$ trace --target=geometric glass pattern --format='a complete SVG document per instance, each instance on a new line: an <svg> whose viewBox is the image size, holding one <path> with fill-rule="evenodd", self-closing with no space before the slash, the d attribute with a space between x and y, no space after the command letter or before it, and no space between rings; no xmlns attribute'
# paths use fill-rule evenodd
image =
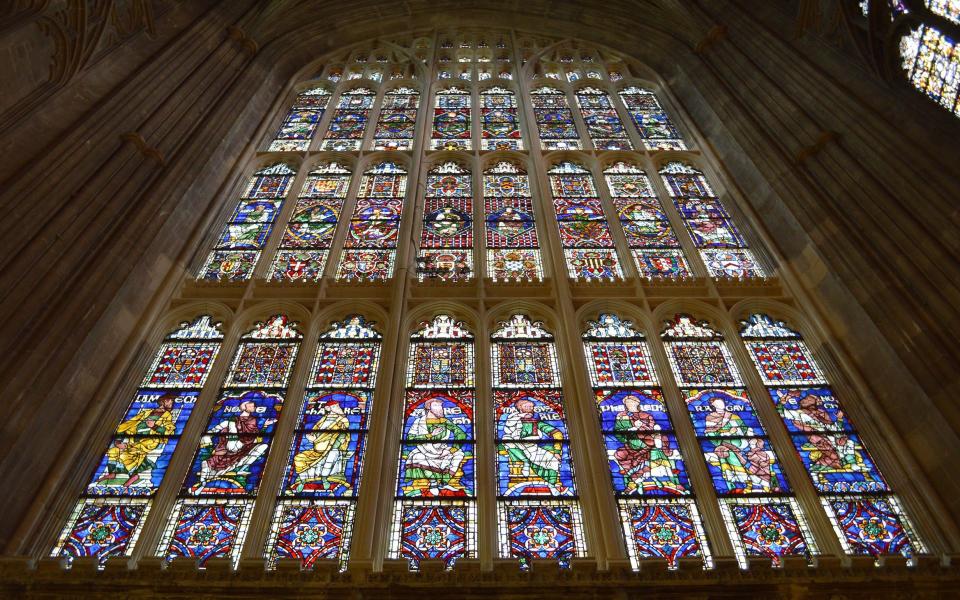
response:
<svg viewBox="0 0 960 600"><path fill-rule="evenodd" d="M423 322L411 337L402 423L394 517L390 538L390 557L408 559L411 569L416 569L423 559L443 560L449 569L459 557L474 557L476 546L475 517L475 458L473 358L474 338L464 325L448 315L438 315L431 321Z"/></svg>
<svg viewBox="0 0 960 600"><path fill-rule="evenodd" d="M672 123L653 92L637 87L629 87L619 92L620 98L624 104L648 150L685 150L686 146L681 136Z"/></svg>
<svg viewBox="0 0 960 600"><path fill-rule="evenodd" d="M581 141L565 93L555 88L547 87L541 87L531 91L530 100L532 104L541 143L541 150L576 150L581 148Z"/></svg>
<svg viewBox="0 0 960 600"><path fill-rule="evenodd" d="M517 164L507 161L500 161L485 171L483 177L483 188L487 254L487 276L494 281L524 281L537 282L542 279L542 269L539 245L528 176Z"/></svg>
<svg viewBox="0 0 960 600"><path fill-rule="evenodd" d="M780 498L769 500L753 498L721 499L721 512L732 539L736 556L742 567L747 568L749 557L763 557L771 559L773 566L781 566L781 559L785 556L809 556L816 553L816 547L812 545L814 540L794 498Z"/></svg>
<svg viewBox="0 0 960 600"><path fill-rule="evenodd" d="M223 229L207 259L197 276L199 280L218 281L244 281L250 279L260 253L267 241L283 205L288 188L296 172L282 163L257 171L251 179L240 199L236 208Z"/></svg>
<svg viewBox="0 0 960 600"><path fill-rule="evenodd" d="M412 150L420 98L419 91L406 87L399 87L387 91L383 96L380 112L374 133L373 150Z"/></svg>
<svg viewBox="0 0 960 600"><path fill-rule="evenodd" d="M481 92L480 97L482 116L482 125L481 150L523 150L523 144L515 94L508 89L501 87L491 87Z"/></svg>
<svg viewBox="0 0 960 600"><path fill-rule="evenodd" d="M640 569L640 559L661 558L666 560L670 569L677 568L679 559L702 557L706 567L712 567L712 559L705 538L704 529L694 500L672 498L655 500L639 499L621 499L619 503L620 515L629 555L634 569Z"/></svg>
<svg viewBox="0 0 960 600"><path fill-rule="evenodd" d="M562 245L570 278L575 280L594 281L614 280L623 278L616 250L591 173L584 167L569 161L563 161L548 170L555 211Z"/></svg>
<svg viewBox="0 0 960 600"><path fill-rule="evenodd" d="M289 112L281 125L267 151L307 151L312 138L330 99L330 93L322 88L314 88L302 92L298 94Z"/></svg>
<svg viewBox="0 0 960 600"><path fill-rule="evenodd" d="M633 148L623 124L612 103L609 94L601 90L589 86L576 91L576 101L595 150L632 150Z"/></svg>
<svg viewBox="0 0 960 600"><path fill-rule="evenodd" d="M372 398L377 379L381 334L362 315L351 315L341 322L334 322L320 337L314 365L306 389L284 474L271 532L264 555L272 562L280 558L299 558L304 569L310 568L317 560L336 560L345 569L349 553L356 499L362 471Z"/></svg>
<svg viewBox="0 0 960 600"><path fill-rule="evenodd" d="M200 565L211 557L230 557L235 565L245 537L251 509L257 494L276 424L282 409L287 383L294 365L301 337L296 324L280 313L258 323L242 337L230 370L201 437L198 449L180 491L179 497L156 552L168 560L177 557L194 557Z"/></svg>
<svg viewBox="0 0 960 600"><path fill-rule="evenodd" d="M432 137L430 144L430 150L472 150L471 95L469 91L456 87L450 87L436 92Z"/></svg>
<svg viewBox="0 0 960 600"><path fill-rule="evenodd" d="M682 278L690 276L690 271L679 241L645 173L634 165L621 161L610 166L603 173L628 244L633 255L638 273L644 278Z"/></svg>
<svg viewBox="0 0 960 600"><path fill-rule="evenodd" d="M468 169L453 161L447 161L430 170L427 177L421 237L417 258L417 276L419 281L432 280L451 282L470 280L473 273L473 217L472 178Z"/></svg>
<svg viewBox="0 0 960 600"><path fill-rule="evenodd" d="M683 162L671 162L659 171L677 210L680 214L695 245L699 250L711 276L715 278L732 277L736 278L763 277L763 273L749 249L746 241L719 199L714 193L702 172Z"/></svg>
<svg viewBox="0 0 960 600"><path fill-rule="evenodd" d="M308 175L286 228L268 277L273 280L316 282L321 279L350 183L350 170L335 162L329 162L311 171Z"/></svg>
<svg viewBox="0 0 960 600"><path fill-rule="evenodd" d="M561 565L568 565L571 558L585 553L563 398L562 387L553 336L544 329L541 322L531 321L526 315L516 314L501 323L491 336L492 348L495 437L497 452L497 488L499 512L500 554L502 558L519 558L523 568L529 567L529 560L546 558L558 560Z"/></svg>
<svg viewBox="0 0 960 600"><path fill-rule="evenodd" d="M377 95L369 89L360 87L343 92L336 104L336 108L328 125L327 131L321 144L321 150L345 151L355 151L360 149L371 110Z"/></svg>
<svg viewBox="0 0 960 600"><path fill-rule="evenodd" d="M804 467L808 472L846 552L878 556L884 554L903 554L909 558L924 549L899 504L864 445L848 415L837 400L816 360L798 332L765 314L754 314L741 321L741 337L767 387L770 397L791 437Z"/></svg>
<svg viewBox="0 0 960 600"><path fill-rule="evenodd" d="M356 206L348 230L336 276L338 281L361 282L382 282L392 277L404 199L406 194L407 175L405 170L395 163L387 161L374 165L363 174L357 194Z"/></svg>
<svg viewBox="0 0 960 600"><path fill-rule="evenodd" d="M130 556L151 505L151 498L160 486L174 449L193 410L205 379L219 351L223 336L219 323L212 322L211 316L203 315L190 322L184 322L168 336L158 352L151 368L120 421L83 495L77 502L52 554L69 558L96 557L101 565L110 556Z"/></svg>

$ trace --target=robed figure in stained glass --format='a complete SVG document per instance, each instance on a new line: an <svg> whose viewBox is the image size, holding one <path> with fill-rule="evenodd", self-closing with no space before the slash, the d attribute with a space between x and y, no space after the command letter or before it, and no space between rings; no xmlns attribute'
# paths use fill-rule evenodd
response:
<svg viewBox="0 0 960 600"><path fill-rule="evenodd" d="M325 404L326 410L322 419L316 422L312 430L303 436L309 446L293 456L293 468L295 475L294 490L299 493L310 483L319 482L326 484L336 483L348 486L349 482L346 472L351 453L350 448L351 436L348 430L350 422L339 402L332 400Z"/></svg>
<svg viewBox="0 0 960 600"><path fill-rule="evenodd" d="M532 476L556 486L560 485L560 465L562 458L562 447L558 444L504 443L504 447L508 455L510 475L511 480L527 481ZM502 422L503 439L534 441L553 439L559 441L564 438L563 432L552 424L542 420L535 410L534 401L522 398L517 400L514 406L505 410L501 418Z"/></svg>
<svg viewBox="0 0 960 600"><path fill-rule="evenodd" d="M761 438L751 438L747 440L725 440L716 444L712 451L706 454L707 460L713 465L717 465L724 479L732 490L738 490L744 493L769 491L777 487L777 480L773 474L774 454L765 448L765 441Z"/></svg>
<svg viewBox="0 0 960 600"><path fill-rule="evenodd" d="M142 409L129 419L121 423L117 430L117 434L136 437L115 437L107 450L104 471L93 485L133 487L140 485L152 488L151 472L156 466L154 452L167 441L164 436L174 435L174 419L172 411L177 395L173 393L167 393L158 398L156 407Z"/></svg>
<svg viewBox="0 0 960 600"><path fill-rule="evenodd" d="M670 437L656 432L661 428L652 414L639 410L642 402L638 397L631 395L623 399L624 409L617 414L614 423L614 437L620 446L609 451L617 464L626 483L624 492L643 489L652 482L657 486L678 489L684 488L679 477L681 469L677 464L680 455L672 445Z"/></svg>
<svg viewBox="0 0 960 600"><path fill-rule="evenodd" d="M255 413L257 406L254 401L248 400L238 404L239 414L227 418L210 428L209 434L222 434L212 437L212 443L201 446L200 451L201 464L198 482L193 485L195 490L200 490L215 480L223 478L233 482L238 479L245 479L251 466L267 451L269 445L259 435L261 428ZM276 419L267 419L262 426L267 427L275 423Z"/></svg>
<svg viewBox="0 0 960 600"><path fill-rule="evenodd" d="M466 456L464 452L458 445L447 443L421 443L413 446L407 455L404 465L404 478L413 482L414 488L435 490L456 486L463 474L462 465ZM426 401L423 406L412 410L408 418L410 425L407 435L408 440L426 440L440 442L464 441L468 438L466 431L448 415L444 400L440 398L433 398Z"/></svg>

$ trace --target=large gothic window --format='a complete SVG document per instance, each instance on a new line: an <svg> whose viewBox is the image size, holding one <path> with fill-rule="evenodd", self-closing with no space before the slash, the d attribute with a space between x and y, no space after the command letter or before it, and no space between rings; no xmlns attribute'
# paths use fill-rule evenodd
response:
<svg viewBox="0 0 960 600"><path fill-rule="evenodd" d="M114 411L91 440L91 458L75 469L91 476L67 489L42 550L66 559L103 563L113 558L230 566L260 560L268 569L451 568L506 561L524 570L545 559L566 567L585 560L640 569L654 561L663 568L805 564L820 556L926 554L917 488L884 449L877 427L863 409L869 384L823 360L815 315L782 275L762 230L745 218L743 200L657 76L630 57L578 42L507 30L397 36L323 56L306 80L292 82L262 126L267 133L236 171L243 182L222 196L219 214L158 322L149 326L148 355L132 356L126 370L137 375L98 399ZM930 10L951 19L951 2L929 2ZM791 327L770 315L790 314Z"/></svg>

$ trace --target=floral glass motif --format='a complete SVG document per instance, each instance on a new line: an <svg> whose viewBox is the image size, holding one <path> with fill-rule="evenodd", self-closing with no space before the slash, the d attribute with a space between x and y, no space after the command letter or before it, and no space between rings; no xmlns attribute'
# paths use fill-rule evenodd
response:
<svg viewBox="0 0 960 600"><path fill-rule="evenodd" d="M548 171L560 235L569 275L572 279L587 281L606 281L623 278L617 254L592 176L583 166L568 161L557 164Z"/></svg>
<svg viewBox="0 0 960 600"><path fill-rule="evenodd" d="M302 282L316 282L321 279L350 183L350 170L337 162L330 162L311 171L308 175L286 228L269 275L269 279Z"/></svg>
<svg viewBox="0 0 960 600"><path fill-rule="evenodd" d="M271 143L268 148L269 152L292 151L304 151L308 150L311 140L329 102L331 94L323 88L312 88L299 93Z"/></svg>
<svg viewBox="0 0 960 600"><path fill-rule="evenodd" d="M316 356L298 418L265 556L272 563L281 558L298 558L304 569L311 568L317 560L337 560L341 569L346 568L352 534L355 506L363 463L370 411L377 378L382 337L373 324L361 315L351 315L342 321L335 321L320 336Z"/></svg>
<svg viewBox="0 0 960 600"><path fill-rule="evenodd" d="M180 498L162 537L157 553L169 559L179 556L195 558L201 564L211 557L229 557L236 563L246 532L250 509L256 497L277 421L283 406L287 383L295 361L301 337L296 323L282 313L258 323L242 337L218 400L211 411L191 466L180 490Z"/></svg>
<svg viewBox="0 0 960 600"><path fill-rule="evenodd" d="M570 558L584 553L574 472L570 451L559 368L553 336L539 323L519 313L500 323L492 335L493 391L495 408L498 494L500 521L501 556L521 558L521 565L528 566L531 559L550 558L568 564ZM555 501L549 498L563 498L567 500Z"/></svg>
<svg viewBox="0 0 960 600"><path fill-rule="evenodd" d="M956 116L960 116L960 95L958 91L960 84L956 74L960 68L960 45L953 39L936 28L926 25L918 25L913 28L900 39L899 48L901 67L905 72L907 78L916 89Z"/></svg>
<svg viewBox="0 0 960 600"><path fill-rule="evenodd" d="M77 503L51 555L69 557L96 557L100 563L113 556L129 556L138 537L144 520L151 507L151 498L160 486L174 449L193 410L206 377L216 358L223 338L219 323L204 314L191 322L182 322L179 328L169 334L157 353L151 367L121 419L81 498ZM171 348L177 348L175 360L171 359Z"/></svg>
<svg viewBox="0 0 960 600"><path fill-rule="evenodd" d="M610 95L598 88L586 87L576 91L576 98L579 109L594 147L598 150L633 150L629 137L619 116L611 101Z"/></svg>
<svg viewBox="0 0 960 600"><path fill-rule="evenodd" d="M480 99L482 118L481 150L524 150L518 113L516 96L511 90L501 87L491 87L481 92Z"/></svg>
<svg viewBox="0 0 960 600"><path fill-rule="evenodd" d="M622 90L619 95L645 145L648 150L685 150L687 147L679 133L660 104L653 92L637 87L629 87Z"/></svg>
<svg viewBox="0 0 960 600"><path fill-rule="evenodd" d="M641 276L651 278L685 278L691 275L690 270L679 241L645 173L634 165L624 162L617 162L604 171L604 176L638 272Z"/></svg>
<svg viewBox="0 0 960 600"><path fill-rule="evenodd" d="M487 276L494 281L540 281L543 275L532 198L527 174L514 163L502 160L484 172L483 181L484 206L487 254Z"/></svg>
<svg viewBox="0 0 960 600"><path fill-rule="evenodd" d="M215 281L243 281L249 279L281 209L290 184L296 172L285 164L281 163L257 171L247 186L235 210L221 232L214 247L200 271L197 279Z"/></svg>
<svg viewBox="0 0 960 600"><path fill-rule="evenodd" d="M701 256L713 278L734 278L763 277L764 273L756 261L743 236L720 200L715 194L702 172L685 163L671 161L660 172L662 178L695 246L700 250Z"/></svg>
<svg viewBox="0 0 960 600"><path fill-rule="evenodd" d="M409 560L412 568L418 568L419 560L440 558L450 568L459 557L474 557L476 547L475 514L476 491L475 484L474 381L474 338L464 325L448 315L439 315L430 321L423 322L411 336L404 407L393 526L391 535L390 556Z"/></svg>
<svg viewBox="0 0 960 600"><path fill-rule="evenodd" d="M430 143L430 150L472 150L471 93L467 90L453 86L436 92L432 135Z"/></svg>
<svg viewBox="0 0 960 600"><path fill-rule="evenodd" d="M392 277L403 204L406 193L407 172L394 162L382 162L367 170L362 176L357 194L357 202L342 253L336 276L338 281L359 282L375 282L384 281Z"/></svg>
<svg viewBox="0 0 960 600"><path fill-rule="evenodd" d="M452 282L463 281L473 277L473 216L472 179L469 170L455 162L449 161L435 167L428 172L424 205L424 213L420 244L417 257L417 276L420 281L433 280Z"/></svg>
<svg viewBox="0 0 960 600"><path fill-rule="evenodd" d="M798 332L767 315L754 314L741 321L741 337L766 385L771 398L817 491L822 495L822 501L847 552L857 554L905 554L911 557L915 549L923 547L900 509L899 504L824 376L821 368Z"/></svg>
<svg viewBox="0 0 960 600"><path fill-rule="evenodd" d="M728 529L733 535L735 554L742 567L746 567L750 557L761 557L771 559L773 566L781 566L783 556L809 556L816 553L812 536L795 499L787 498L772 500L749 499L725 499L721 501L721 511Z"/></svg>
<svg viewBox="0 0 960 600"><path fill-rule="evenodd" d="M411 150L413 146L420 95L417 90L406 87L399 87L389 90L384 94L379 116L374 132L373 150Z"/></svg>
<svg viewBox="0 0 960 600"><path fill-rule="evenodd" d="M673 568L679 557L706 556L701 549L705 544L699 519L692 501L678 504L666 498L690 496L692 491L685 465L662 394L643 334L635 329L632 323L611 313L601 313L595 321L589 321L582 340L614 491L618 499L627 543L634 568L638 568L640 558L665 557ZM632 498L649 498L638 503Z"/></svg>
<svg viewBox="0 0 960 600"><path fill-rule="evenodd" d="M370 89L360 87L343 92L340 96L319 149L323 150L346 151L355 151L360 149L369 118L369 114L376 98L376 93Z"/></svg>
<svg viewBox="0 0 960 600"><path fill-rule="evenodd" d="M573 150L581 148L580 136L575 125L566 95L561 91L555 88L544 86L531 91L530 100L532 104L537 125L542 150Z"/></svg>

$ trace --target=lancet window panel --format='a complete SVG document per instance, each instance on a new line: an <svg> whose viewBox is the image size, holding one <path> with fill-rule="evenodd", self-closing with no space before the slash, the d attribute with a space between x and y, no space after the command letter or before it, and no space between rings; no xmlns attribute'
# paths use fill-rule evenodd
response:
<svg viewBox="0 0 960 600"><path fill-rule="evenodd" d="M580 134L574 122L572 112L565 93L555 88L544 86L532 91L530 97L540 137L541 149L546 150L575 150L581 148Z"/></svg>
<svg viewBox="0 0 960 600"><path fill-rule="evenodd" d="M184 428L196 405L201 390L219 353L223 338L220 324L205 315L184 323L166 337L117 426L112 433L106 449L81 497L75 505L51 555L62 556L71 561L76 558L95 558L100 566L109 558L131 556L152 505L152 501L163 479Z"/></svg>
<svg viewBox="0 0 960 600"><path fill-rule="evenodd" d="M538 235L528 174L513 162L501 161L486 170L483 177L483 186L487 260L487 276L494 281L514 282L523 281L539 282L544 277Z"/></svg>
<svg viewBox="0 0 960 600"><path fill-rule="evenodd" d="M747 569L750 556L769 558L777 566L785 556L811 556L818 553L816 544L781 466L781 460L757 414L722 335L705 322L699 322L686 315L677 315L665 325L662 335L668 357L690 418L715 491L720 501L721 513L736 556L742 567Z"/></svg>
<svg viewBox="0 0 960 600"><path fill-rule="evenodd" d="M491 338L492 375L497 462L496 469L499 524L500 557L519 559L522 568L529 568L531 560L553 559L568 567L572 558L584 555L586 551L563 399L562 384L553 336L543 328L543 324L519 313L500 323Z"/></svg>
<svg viewBox="0 0 960 600"><path fill-rule="evenodd" d="M309 569L319 560L337 560L342 568L346 568L353 530L355 510L363 467L372 402L378 376L382 336L362 315L351 315L342 322L335 322L321 336L306 388L284 473L265 556L272 563L282 558L299 559L303 569Z"/></svg>
<svg viewBox="0 0 960 600"><path fill-rule="evenodd" d="M472 100L471 93L467 88L451 87L436 92L432 134L430 144L430 150L472 150Z"/></svg>
<svg viewBox="0 0 960 600"><path fill-rule="evenodd" d="M626 130L607 92L593 87L586 87L576 91L576 101L582 117L594 147L598 150L634 150Z"/></svg>
<svg viewBox="0 0 960 600"><path fill-rule="evenodd" d="M474 373L474 335L450 315L438 315L433 320L424 322L411 337L407 368L407 384L404 400L396 493L389 551L391 557L407 559L415 570L422 560L442 560L449 568L460 558L473 558L476 554L476 455Z"/></svg>
<svg viewBox="0 0 960 600"><path fill-rule="evenodd" d="M290 377L297 357L301 337L296 324L285 315L278 314L260 323L242 337L223 386L208 418L197 449L161 537L156 553L169 561L178 558L195 561L201 566L211 558L228 558L235 566L243 546L278 418L282 410Z"/></svg>
<svg viewBox="0 0 960 600"><path fill-rule="evenodd" d="M246 186L236 207L224 226L198 275L198 279L213 281L244 281L250 278L281 210L290 184L297 173L286 164L280 164L258 170Z"/></svg>
<svg viewBox="0 0 960 600"><path fill-rule="evenodd" d="M568 273L571 279L587 281L608 281L624 278L615 246L592 175L585 167L567 160L550 168L548 172L556 217Z"/></svg>
<svg viewBox="0 0 960 600"><path fill-rule="evenodd" d="M331 162L312 170L308 175L299 196L270 269L269 278L273 280L316 282L322 278L327 260L350 184L351 171L339 163Z"/></svg>
<svg viewBox="0 0 960 600"><path fill-rule="evenodd" d="M314 88L302 92L298 94L291 108L269 146L267 151L305 151L309 148L311 141L328 105L330 98L330 93L323 88Z"/></svg>
<svg viewBox="0 0 960 600"><path fill-rule="evenodd" d="M320 146L321 150L346 151L353 151L360 150L365 133L370 114L376 99L376 93L370 89L360 87L343 92L337 101L335 110L330 120L325 134Z"/></svg>
<svg viewBox="0 0 960 600"><path fill-rule="evenodd" d="M604 177L639 275L650 278L685 278L691 276L690 268L678 238L644 171L633 165L623 162L617 162L604 170Z"/></svg>
<svg viewBox="0 0 960 600"><path fill-rule="evenodd" d="M482 118L481 150L523 150L524 146L518 113L518 104L516 96L511 90L500 87L492 87L483 91L480 95Z"/></svg>
<svg viewBox="0 0 960 600"><path fill-rule="evenodd" d="M638 132L648 150L686 150L687 146L654 93L638 87L633 86L623 89L619 94L620 98L629 113Z"/></svg>
<svg viewBox="0 0 960 600"><path fill-rule="evenodd" d="M644 336L628 322L611 313L602 313L596 321L590 321L583 336L583 347L593 392L614 493L617 499L627 549L634 568L638 569L640 560L646 558L664 558L671 568L676 568L681 558L701 557L708 566L712 561L687 471Z"/></svg>
<svg viewBox="0 0 960 600"><path fill-rule="evenodd" d="M956 76L960 67L960 43L933 27L926 25L919 25L901 38L899 46L901 65L909 82L919 91L956 116L960 116L960 79Z"/></svg>
<svg viewBox="0 0 960 600"><path fill-rule="evenodd" d="M436 280L452 282L469 280L473 275L473 206L472 177L469 170L456 162L448 161L431 169L427 175L423 217L417 260L417 275L419 281Z"/></svg>
<svg viewBox="0 0 960 600"><path fill-rule="evenodd" d="M800 335L783 323L763 314L754 314L741 322L741 337L793 442L795 448L817 491L845 551L851 554L879 556L897 554L911 558L926 551L894 493L880 472L848 415L843 409L819 365Z"/></svg>
<svg viewBox="0 0 960 600"><path fill-rule="evenodd" d="M715 278L749 278L764 277L765 273L757 261L744 236L712 189L703 173L687 164L679 162L671 162L659 171L675 206L683 219L688 232L711 276Z"/></svg>
<svg viewBox="0 0 960 600"><path fill-rule="evenodd" d="M409 150L413 149L420 98L419 92L413 88L399 87L388 91L384 94L379 116L374 132L373 150Z"/></svg>
<svg viewBox="0 0 960 600"><path fill-rule="evenodd" d="M392 278L407 183L407 174L405 169L393 162L386 161L378 164L367 170L361 178L355 209L350 221L336 276L337 280L357 282L374 282L383 281Z"/></svg>

